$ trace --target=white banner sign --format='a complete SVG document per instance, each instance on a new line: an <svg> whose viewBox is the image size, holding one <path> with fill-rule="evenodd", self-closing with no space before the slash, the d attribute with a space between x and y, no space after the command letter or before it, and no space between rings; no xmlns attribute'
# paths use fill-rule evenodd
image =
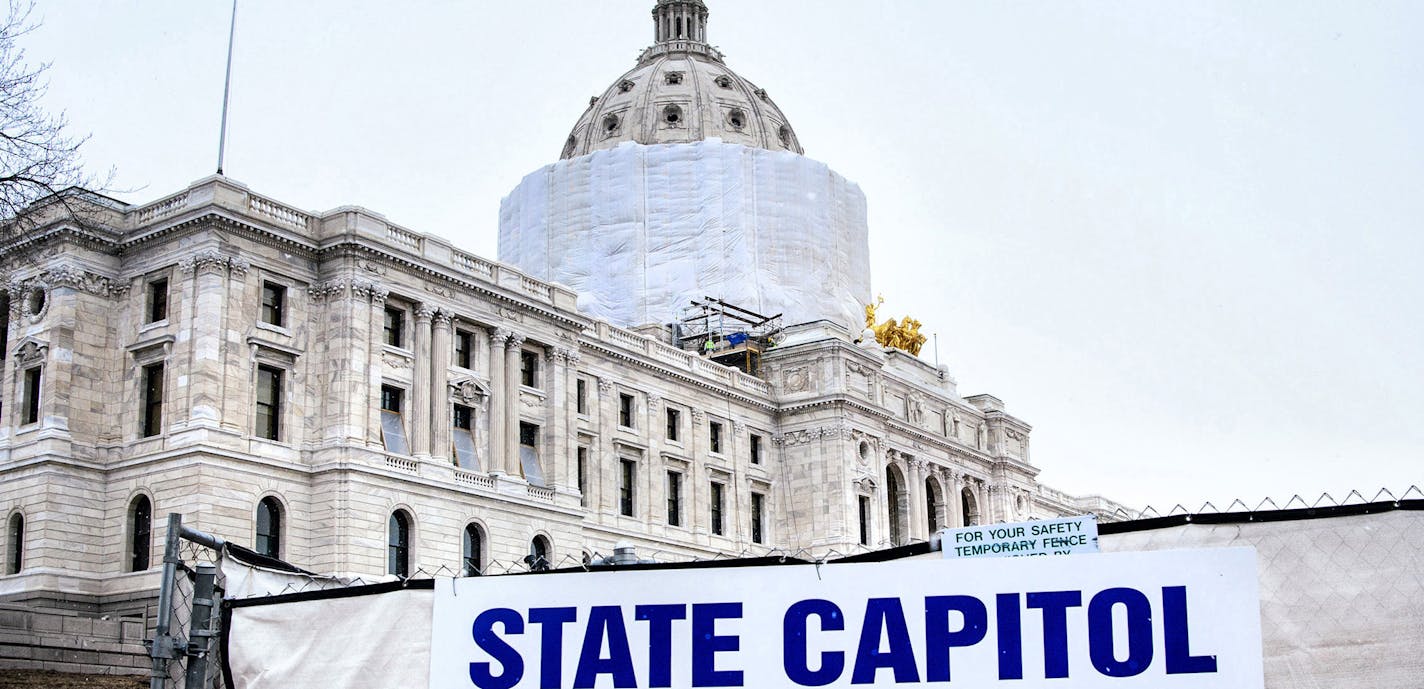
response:
<svg viewBox="0 0 1424 689"><path fill-rule="evenodd" d="M1094 557L904 561L883 563L505 576L436 581L431 654L431 686L435 689L631 689L675 687L849 687L954 682L948 686L1077 689L1085 688L1260 689L1263 683L1256 561L1253 549L1225 549L1098 554Z"/></svg>
<svg viewBox="0 0 1424 689"><path fill-rule="evenodd" d="M947 529L940 532L943 557L949 559L972 557L1010 557L1091 553L1099 553L1097 521L1093 514L1078 517Z"/></svg>

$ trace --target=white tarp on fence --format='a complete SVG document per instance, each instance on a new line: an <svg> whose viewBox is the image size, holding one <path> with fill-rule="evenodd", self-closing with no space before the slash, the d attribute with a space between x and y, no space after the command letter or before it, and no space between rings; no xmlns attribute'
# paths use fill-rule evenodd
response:
<svg viewBox="0 0 1424 689"><path fill-rule="evenodd" d="M856 185L817 161L795 154L742 146L711 139L697 143L647 146L632 143L549 165L527 176L501 203L498 258L536 277L565 284L579 293L579 309L622 326L672 322L689 300L712 296L769 316L783 312L786 325L827 318L858 333L863 325L862 307L871 300L865 196Z"/></svg>
<svg viewBox="0 0 1424 689"><path fill-rule="evenodd" d="M1424 511L1402 510L1374 514L1260 523L1193 524L1099 537L1104 552L1251 546L1257 551L1260 612L1266 686L1275 689L1323 689L1328 688L1417 689L1424 664ZM235 608L230 612L229 661L236 689L322 687L339 686L351 689L422 688L428 686L433 597L430 590ZM531 576L553 587L582 574ZM949 573L963 562L937 562ZM704 570L705 577L719 577L718 570ZM1073 555L1086 560L1101 555Z"/></svg>

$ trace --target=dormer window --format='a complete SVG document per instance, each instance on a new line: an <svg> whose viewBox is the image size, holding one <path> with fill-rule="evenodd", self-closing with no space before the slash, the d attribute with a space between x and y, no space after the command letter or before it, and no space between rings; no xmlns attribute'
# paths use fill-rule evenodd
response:
<svg viewBox="0 0 1424 689"><path fill-rule="evenodd" d="M634 87L635 83L629 80L624 80L620 82L618 88L619 92L624 93L631 91Z"/></svg>
<svg viewBox="0 0 1424 689"><path fill-rule="evenodd" d="M683 83L683 72L667 72L665 75L665 80L668 85L679 85Z"/></svg>
<svg viewBox="0 0 1424 689"><path fill-rule="evenodd" d="M741 109L732 109L727 116L727 123L732 129L739 130L743 129L746 125L746 115Z"/></svg>
<svg viewBox="0 0 1424 689"><path fill-rule="evenodd" d="M612 136L618 133L621 121L617 115L609 114L602 121L602 125L606 136Z"/></svg>
<svg viewBox="0 0 1424 689"><path fill-rule="evenodd" d="M732 89L732 82L731 78L725 75L721 75L714 80L715 84L721 88L726 89Z"/></svg>
<svg viewBox="0 0 1424 689"><path fill-rule="evenodd" d="M757 97L764 101L768 101L769 99L768 94L766 90L761 88L757 88L754 93Z"/></svg>
<svg viewBox="0 0 1424 689"><path fill-rule="evenodd" d="M782 124L778 131L778 137L782 146L785 148L791 148L792 143L791 132L789 126Z"/></svg>

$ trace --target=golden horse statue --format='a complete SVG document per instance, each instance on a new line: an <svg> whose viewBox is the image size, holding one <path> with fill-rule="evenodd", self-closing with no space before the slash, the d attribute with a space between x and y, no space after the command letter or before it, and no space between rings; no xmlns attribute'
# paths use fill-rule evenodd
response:
<svg viewBox="0 0 1424 689"><path fill-rule="evenodd" d="M926 336L920 333L921 322L908 316L898 323L893 317L879 324L875 322L877 308L884 303L883 296L879 296L874 304L867 304L865 308L866 328L873 332L878 343L885 347L900 349L918 357L923 344L927 341Z"/></svg>

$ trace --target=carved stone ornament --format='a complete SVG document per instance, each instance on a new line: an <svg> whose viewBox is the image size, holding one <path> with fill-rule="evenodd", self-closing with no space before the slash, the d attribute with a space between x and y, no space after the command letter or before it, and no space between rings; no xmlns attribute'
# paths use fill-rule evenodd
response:
<svg viewBox="0 0 1424 689"><path fill-rule="evenodd" d="M46 359L48 350L48 344L37 340L27 339L15 350L15 355L18 364L22 367L28 366L42 362Z"/></svg>
<svg viewBox="0 0 1424 689"><path fill-rule="evenodd" d="M452 381L449 386L453 398L463 404L473 406L488 398L488 392L475 380L467 379L459 381Z"/></svg>
<svg viewBox="0 0 1424 689"><path fill-rule="evenodd" d="M809 374L806 367L798 367L788 369L784 371L783 384L787 392L792 393L803 392L807 390L809 386Z"/></svg>
<svg viewBox="0 0 1424 689"><path fill-rule="evenodd" d="M201 250L180 261L179 266L180 271L186 274L230 271L239 277L244 276L250 267L250 263L241 257L235 256L229 256L217 249L210 248Z"/></svg>
<svg viewBox="0 0 1424 689"><path fill-rule="evenodd" d="M518 322L524 322L524 314L519 310L504 306L500 306L497 310L498 315L502 318Z"/></svg>
<svg viewBox="0 0 1424 689"><path fill-rule="evenodd" d="M526 336L522 333L510 332L505 341L506 348L511 349L517 349L521 348L526 340Z"/></svg>
<svg viewBox="0 0 1424 689"><path fill-rule="evenodd" d="M62 264L46 271L42 276L41 280L52 288L66 287L92 294L107 297L120 293L126 292L128 288L127 283L121 286L108 278L89 272L71 264Z"/></svg>
<svg viewBox="0 0 1424 689"><path fill-rule="evenodd" d="M358 259L355 264L364 271L379 275L386 275L387 269L379 263L368 259Z"/></svg>
<svg viewBox="0 0 1424 689"><path fill-rule="evenodd" d="M870 494L875 492L877 485L875 479L871 476L866 476L853 481L853 482L858 492Z"/></svg>
<svg viewBox="0 0 1424 689"><path fill-rule="evenodd" d="M452 323L454 319L454 315L449 311L441 309L435 312L434 317L434 324L438 327L444 327L448 328Z"/></svg>
<svg viewBox="0 0 1424 689"><path fill-rule="evenodd" d="M412 367L412 362L410 358L387 352L382 357L382 361L385 366L392 369L406 369Z"/></svg>
<svg viewBox="0 0 1424 689"><path fill-rule="evenodd" d="M432 320L437 312L435 308L425 304L420 304L415 310L415 315L417 322L428 322Z"/></svg>
<svg viewBox="0 0 1424 689"><path fill-rule="evenodd" d="M647 397L650 410L662 403L663 398L658 392L650 392Z"/></svg>
<svg viewBox="0 0 1424 689"><path fill-rule="evenodd" d="M611 380L600 378L597 383L599 392L605 395L611 392L614 386Z"/></svg>
<svg viewBox="0 0 1424 689"><path fill-rule="evenodd" d="M424 287L426 291L435 294L448 298L453 298L453 291L447 287L435 284L428 284Z"/></svg>

